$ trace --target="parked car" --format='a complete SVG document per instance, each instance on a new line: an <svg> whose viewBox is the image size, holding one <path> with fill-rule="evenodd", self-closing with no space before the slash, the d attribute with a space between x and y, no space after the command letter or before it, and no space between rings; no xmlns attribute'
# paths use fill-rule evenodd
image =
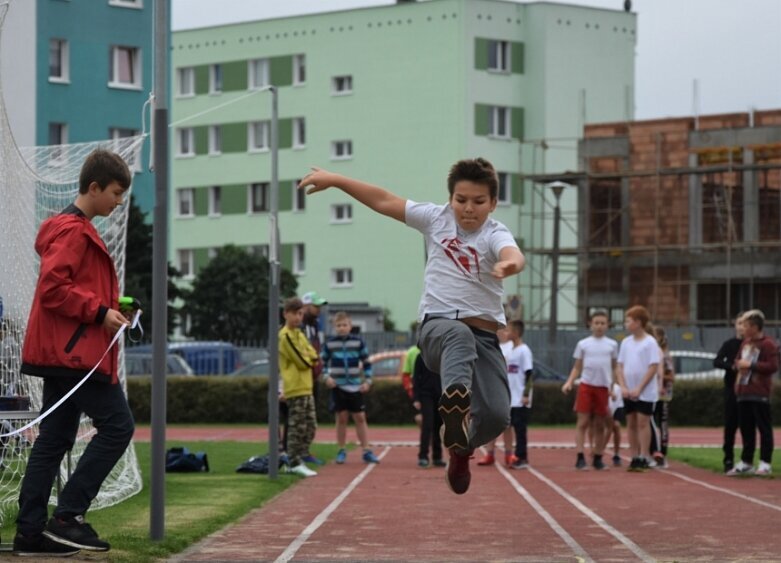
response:
<svg viewBox="0 0 781 563"><path fill-rule="evenodd" d="M372 366L372 373L373 377L390 378L396 378L401 379L402 372L407 351L404 349L390 350L375 353L370 355L368 359Z"/></svg>
<svg viewBox="0 0 781 563"><path fill-rule="evenodd" d="M724 370L719 368L714 368L713 362L716 357L715 353L703 351L679 350L673 350L669 352L673 360L677 380L724 379Z"/></svg>
<svg viewBox="0 0 781 563"><path fill-rule="evenodd" d="M125 372L127 377L140 376L150 376L152 372L153 356L151 352L139 352L128 349L125 353ZM166 374L169 376L193 376L194 374L192 369L182 357L175 354L168 354L166 361Z"/></svg>
<svg viewBox="0 0 781 563"><path fill-rule="evenodd" d="M190 341L188 342L176 342L168 344L168 351L181 357L190 365L195 375L219 375L232 373L241 366L239 349L233 343L217 341ZM127 349L138 353L143 352L151 353L152 345L143 345Z"/></svg>
<svg viewBox="0 0 781 563"><path fill-rule="evenodd" d="M270 371L270 364L268 359L259 359L251 362L230 373L229 376L246 376L269 377Z"/></svg>

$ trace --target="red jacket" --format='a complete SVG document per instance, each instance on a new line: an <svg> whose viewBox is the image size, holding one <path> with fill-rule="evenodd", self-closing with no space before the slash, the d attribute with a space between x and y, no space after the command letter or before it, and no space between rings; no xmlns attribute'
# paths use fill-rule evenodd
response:
<svg viewBox="0 0 781 563"><path fill-rule="evenodd" d="M104 243L90 221L72 205L63 213L48 219L41 225L34 248L41 258L39 275L28 323L22 353L22 372L34 376L83 376L96 365L114 336L103 328L102 323L109 308L118 308L119 287L113 261ZM118 351L115 345L101 363L91 379L114 383L118 382Z"/></svg>
<svg viewBox="0 0 781 563"><path fill-rule="evenodd" d="M778 370L779 362L779 350L777 344L771 337L763 336L754 340L744 339L736 359L749 359L753 366L743 373L738 372L737 401L752 401L769 402L771 394L773 377Z"/></svg>

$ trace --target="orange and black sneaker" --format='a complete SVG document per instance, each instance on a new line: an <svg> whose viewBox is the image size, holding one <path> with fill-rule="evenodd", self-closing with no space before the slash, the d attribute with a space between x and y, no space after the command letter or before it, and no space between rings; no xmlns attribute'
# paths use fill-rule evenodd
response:
<svg viewBox="0 0 781 563"><path fill-rule="evenodd" d="M472 456L472 451L458 452L454 449L450 449L446 475L448 486L456 494L464 494L469 488L471 480L471 474L469 466L469 461Z"/></svg>
<svg viewBox="0 0 781 563"><path fill-rule="evenodd" d="M447 449L456 448L464 451L469 450L469 438L468 431L471 400L471 392L464 384L454 384L447 387L442 394L439 401L438 411L443 421L442 436L442 446Z"/></svg>

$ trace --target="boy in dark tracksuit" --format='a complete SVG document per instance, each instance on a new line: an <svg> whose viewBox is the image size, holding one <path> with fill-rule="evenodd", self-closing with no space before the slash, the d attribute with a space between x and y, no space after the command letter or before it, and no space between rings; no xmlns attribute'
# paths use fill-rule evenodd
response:
<svg viewBox="0 0 781 563"><path fill-rule="evenodd" d="M423 467L429 467L429 447L431 445L432 461L435 466L442 467L446 465L442 458L442 449L440 431L442 420L438 410L438 401L442 394L441 377L427 368L421 355L418 355L415 361L413 376L413 406L422 414L418 460L418 466Z"/></svg>
<svg viewBox="0 0 781 563"><path fill-rule="evenodd" d="M118 308L119 286L113 260L91 221L96 216L108 216L122 201L131 181L130 171L120 156L105 150L95 150L87 158L80 172L79 193L73 205L42 223L35 244L35 250L40 256L40 270L23 346L21 372L44 378L41 413L53 406L96 366L95 372L73 395L41 422L20 489L17 529L13 547L15 554L28 556L67 555L83 550L106 551L110 548L84 520L84 516L104 481L126 449L134 433L134 422L118 377L118 354L116 345L103 357L114 335L128 321ZM74 444L82 412L90 417L98 432L89 443L60 495L52 517L47 521L49 496L63 456Z"/></svg>
<svg viewBox="0 0 781 563"><path fill-rule="evenodd" d="M735 328L736 336L725 341L719 350L713 362L715 367L725 370L724 379L724 414L723 461L725 473L730 471L734 465L734 451L735 435L738 429L738 406L735 392L736 370L734 364L743 341L743 329L741 315L735 321Z"/></svg>
<svg viewBox="0 0 781 563"><path fill-rule="evenodd" d="M774 445L770 403L773 378L778 371L779 353L778 346L773 339L763 334L764 316L760 310L752 310L743 315L744 340L735 363L737 370L736 392L739 422L743 446L741 460L727 475L752 474L767 476L771 474L771 464ZM753 459L756 443L756 431L760 433L760 462L755 471L753 465Z"/></svg>

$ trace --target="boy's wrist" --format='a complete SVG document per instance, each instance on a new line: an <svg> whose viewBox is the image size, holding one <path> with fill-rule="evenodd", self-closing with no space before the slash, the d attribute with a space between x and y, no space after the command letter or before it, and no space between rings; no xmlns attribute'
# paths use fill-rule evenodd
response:
<svg viewBox="0 0 781 563"><path fill-rule="evenodd" d="M95 324L101 324L103 323L108 312L109 308L103 305L100 305L95 320Z"/></svg>

